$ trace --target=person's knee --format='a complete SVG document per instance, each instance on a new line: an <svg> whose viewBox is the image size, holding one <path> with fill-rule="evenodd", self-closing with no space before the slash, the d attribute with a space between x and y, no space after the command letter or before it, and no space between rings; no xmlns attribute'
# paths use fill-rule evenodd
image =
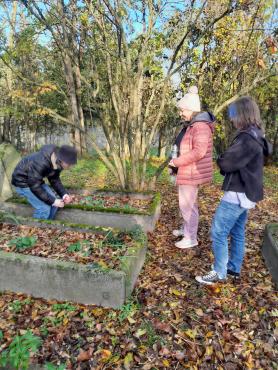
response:
<svg viewBox="0 0 278 370"><path fill-rule="evenodd" d="M213 223L211 230L211 236L212 240L219 239L219 238L222 239L226 237L227 237L228 233L226 231L224 226L222 225L216 222L217 223Z"/></svg>
<svg viewBox="0 0 278 370"><path fill-rule="evenodd" d="M245 237L245 228L243 227L233 227L230 232L231 237L235 239L241 239Z"/></svg>

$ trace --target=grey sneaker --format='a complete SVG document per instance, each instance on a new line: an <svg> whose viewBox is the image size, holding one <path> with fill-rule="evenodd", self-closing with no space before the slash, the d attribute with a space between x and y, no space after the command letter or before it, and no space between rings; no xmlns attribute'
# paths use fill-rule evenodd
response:
<svg viewBox="0 0 278 370"><path fill-rule="evenodd" d="M225 279L220 279L216 271L213 270L208 273L208 274L201 276L197 276L195 277L196 281L197 281L202 284L208 285L212 285L216 283L225 281Z"/></svg>

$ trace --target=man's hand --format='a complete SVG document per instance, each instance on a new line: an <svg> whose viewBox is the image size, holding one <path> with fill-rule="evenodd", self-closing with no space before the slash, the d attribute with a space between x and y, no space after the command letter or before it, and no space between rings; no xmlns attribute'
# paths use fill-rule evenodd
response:
<svg viewBox="0 0 278 370"><path fill-rule="evenodd" d="M60 199L56 199L52 206L59 208L63 208L64 206L64 201Z"/></svg>
<svg viewBox="0 0 278 370"><path fill-rule="evenodd" d="M63 202L66 204L72 203L73 199L73 197L68 194L65 194L63 197Z"/></svg>

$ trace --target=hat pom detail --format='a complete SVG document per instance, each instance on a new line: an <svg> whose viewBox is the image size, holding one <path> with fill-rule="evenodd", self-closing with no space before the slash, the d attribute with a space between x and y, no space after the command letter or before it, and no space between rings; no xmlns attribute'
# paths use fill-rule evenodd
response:
<svg viewBox="0 0 278 370"><path fill-rule="evenodd" d="M198 90L197 86L192 86L188 89L188 93L194 94L198 94Z"/></svg>

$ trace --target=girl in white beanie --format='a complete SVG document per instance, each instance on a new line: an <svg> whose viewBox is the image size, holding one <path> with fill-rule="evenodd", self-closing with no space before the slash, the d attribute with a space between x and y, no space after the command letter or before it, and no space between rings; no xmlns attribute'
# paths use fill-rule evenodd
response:
<svg viewBox="0 0 278 370"><path fill-rule="evenodd" d="M215 118L210 112L201 112L201 106L197 86L192 86L184 96L177 104L181 118L187 122L175 140L178 156L170 161L169 166L176 174L176 183L178 187L179 199L179 206L184 221L181 229L172 231L174 236L183 236L181 240L175 243L175 246L182 249L194 247L198 245L197 234L199 218L197 201L198 187L201 184L208 183L212 180L213 168L212 160L213 140L212 138Z"/></svg>

